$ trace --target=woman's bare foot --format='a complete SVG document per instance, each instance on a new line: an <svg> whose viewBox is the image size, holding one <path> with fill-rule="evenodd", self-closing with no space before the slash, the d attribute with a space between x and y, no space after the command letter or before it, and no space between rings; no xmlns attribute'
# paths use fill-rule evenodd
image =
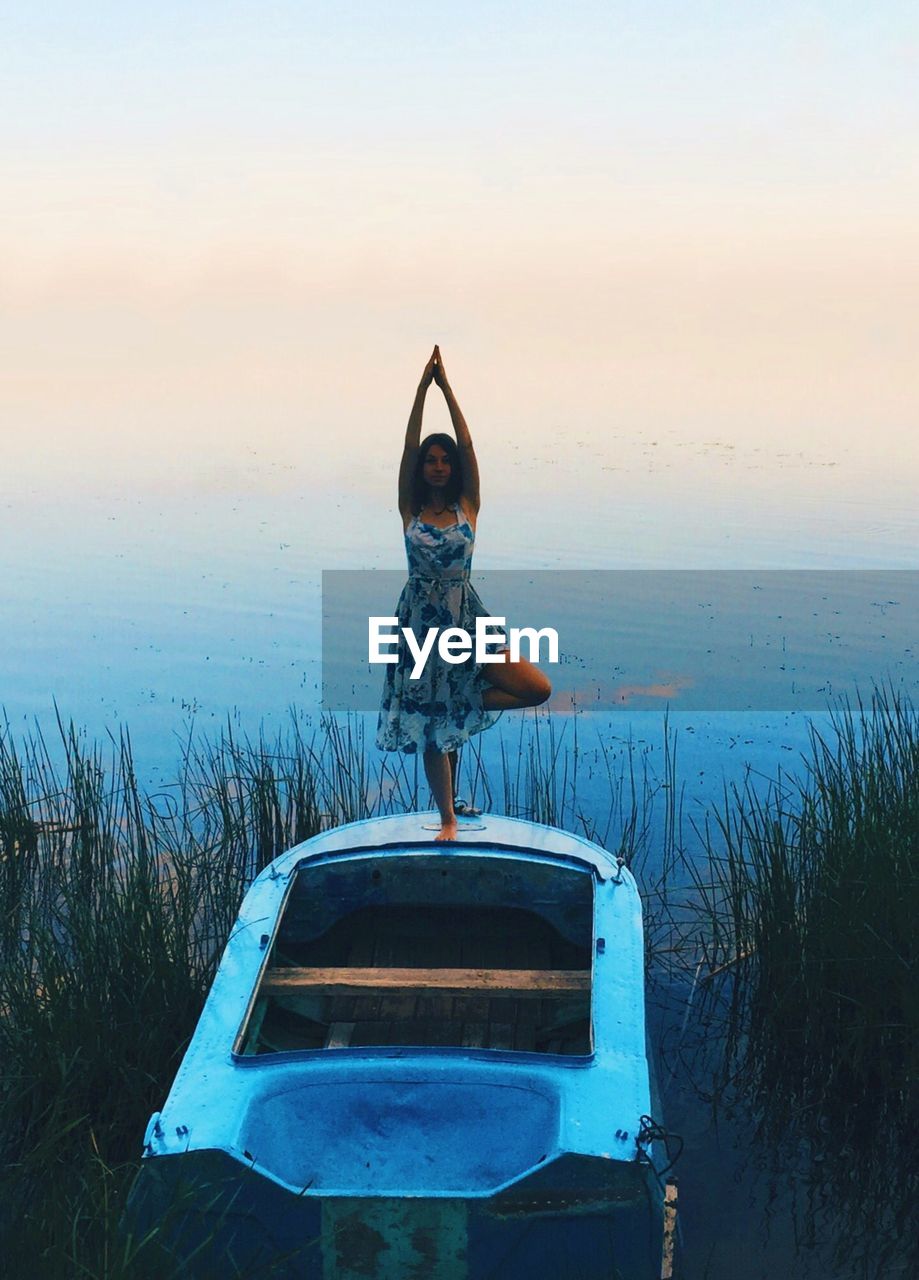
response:
<svg viewBox="0 0 919 1280"><path fill-rule="evenodd" d="M440 831L435 837L435 841L452 841L457 838L458 828L454 807L453 781L449 754L440 752L434 749L429 749L424 751L424 765L426 774L442 825Z"/></svg>

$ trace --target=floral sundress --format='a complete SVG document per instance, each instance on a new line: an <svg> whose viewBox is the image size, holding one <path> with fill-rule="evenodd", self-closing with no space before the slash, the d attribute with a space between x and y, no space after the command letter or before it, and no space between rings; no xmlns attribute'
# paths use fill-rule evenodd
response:
<svg viewBox="0 0 919 1280"><path fill-rule="evenodd" d="M386 665L376 740L378 749L410 753L432 748L444 753L460 748L470 736L493 725L502 713L483 709L482 698L488 683L481 664L476 664L473 656L461 663L449 664L439 656L436 642L418 679L410 678L415 661L400 629L410 627L420 645L430 628L462 627L474 638L476 617L490 615L469 580L475 535L458 502L452 505L458 523L441 529L414 517L405 531L409 576L395 609L399 630L398 662Z"/></svg>

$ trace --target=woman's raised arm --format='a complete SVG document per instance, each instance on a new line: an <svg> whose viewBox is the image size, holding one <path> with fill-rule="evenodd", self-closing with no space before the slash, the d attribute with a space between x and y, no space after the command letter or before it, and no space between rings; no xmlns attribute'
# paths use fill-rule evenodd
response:
<svg viewBox="0 0 919 1280"><path fill-rule="evenodd" d="M435 355L437 351L437 347L426 365L418 387L406 430L403 452L399 470L398 487L398 506L404 525L408 523L412 515L413 480L416 472L424 405L427 390L434 378Z"/></svg>
<svg viewBox="0 0 919 1280"><path fill-rule="evenodd" d="M469 429L447 378L438 346L434 346L434 379L443 392L450 414L458 446L462 479L463 495L477 515L480 507L480 484L478 467Z"/></svg>

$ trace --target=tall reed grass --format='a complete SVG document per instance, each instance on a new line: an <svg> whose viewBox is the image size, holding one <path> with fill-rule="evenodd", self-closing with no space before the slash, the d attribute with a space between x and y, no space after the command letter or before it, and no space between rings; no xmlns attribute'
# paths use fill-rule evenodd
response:
<svg viewBox="0 0 919 1280"><path fill-rule="evenodd" d="M819 1165L819 1192L812 1204L811 1229L828 1215L849 1228L839 1232L840 1256L860 1253L864 1275L914 1274L919 1258L916 1071L919 1066L919 1000L915 978L917 909L919 905L919 716L910 702L890 689L875 689L869 701L837 706L828 733L811 732L809 757L799 781L777 778L765 791L754 778L730 792L705 828L708 863L697 869L697 900L709 959L708 1017L723 1039L718 1090L746 1103L754 1136L790 1168L803 1156Z"/></svg>
<svg viewBox="0 0 919 1280"><path fill-rule="evenodd" d="M209 747L188 742L177 786L147 796L138 783L127 732L103 748L61 723L54 751L39 733L17 746L6 731L0 738L0 1058L4 1065L0 1091L1 1197L6 1273L60 1276L133 1274L133 1263L113 1230L126 1181L132 1174L145 1116L162 1099L200 1012L219 954L247 883L272 856L319 829L319 805L310 755L285 743L239 742L229 732Z"/></svg>

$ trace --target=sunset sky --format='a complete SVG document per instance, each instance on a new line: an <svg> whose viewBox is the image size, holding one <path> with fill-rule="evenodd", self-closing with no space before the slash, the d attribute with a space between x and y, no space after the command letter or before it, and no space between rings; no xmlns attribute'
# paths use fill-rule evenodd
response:
<svg viewBox="0 0 919 1280"><path fill-rule="evenodd" d="M0 22L4 66L0 89L4 166L0 229L4 486L135 470L156 481L183 467L202 477L245 466L254 442L265 457L311 466L314 480L340 475L343 448L371 461L373 490L398 441L422 365L435 341L493 467L510 462L512 447L549 448L560 432L607 459L612 440L800 450L816 462L840 462L855 483L916 480L919 324L919 10L912 2L503 4L103 3L7 6Z"/></svg>

